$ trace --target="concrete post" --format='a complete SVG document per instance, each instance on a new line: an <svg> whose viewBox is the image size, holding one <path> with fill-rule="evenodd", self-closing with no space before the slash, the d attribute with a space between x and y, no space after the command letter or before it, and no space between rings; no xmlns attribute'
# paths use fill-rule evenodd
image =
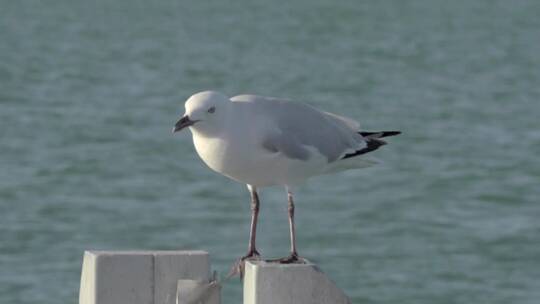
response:
<svg viewBox="0 0 540 304"><path fill-rule="evenodd" d="M208 252L200 251L86 251L84 255L79 298L79 304L175 304L177 300L177 289L179 285L178 280L191 280L199 282L210 282L210 268Z"/></svg>
<svg viewBox="0 0 540 304"><path fill-rule="evenodd" d="M246 261L245 266L243 302L245 304L351 304L350 299L315 265L308 262L305 264L288 264L270 263L262 261Z"/></svg>

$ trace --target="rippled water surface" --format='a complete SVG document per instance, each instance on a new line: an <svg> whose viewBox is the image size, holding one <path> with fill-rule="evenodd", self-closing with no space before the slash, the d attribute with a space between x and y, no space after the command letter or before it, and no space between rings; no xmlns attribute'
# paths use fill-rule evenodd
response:
<svg viewBox="0 0 540 304"><path fill-rule="evenodd" d="M401 129L404 134L376 153L385 165L312 179L297 190L297 228L300 253L316 262L358 303L538 303L540 296L540 117L540 1L301 1L280 3L268 1L87 1L20 1L0 1L0 303L76 303L82 254L85 249L203 249L210 252L214 268L223 273L246 250L249 220L248 194L245 187L209 171L198 158L187 133L174 136L169 132L189 94L205 89L215 89L233 95L245 92L294 98L359 120L366 129ZM288 249L285 193L281 188L263 190L259 245L265 257L285 256ZM241 303L241 283L234 281L224 287L224 303Z"/></svg>

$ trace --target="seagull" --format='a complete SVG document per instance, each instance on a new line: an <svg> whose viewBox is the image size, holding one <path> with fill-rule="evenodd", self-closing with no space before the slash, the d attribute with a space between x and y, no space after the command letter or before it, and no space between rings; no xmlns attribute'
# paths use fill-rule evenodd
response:
<svg viewBox="0 0 540 304"><path fill-rule="evenodd" d="M259 208L258 188L276 185L284 186L287 194L288 217L290 234L290 254L286 257L272 261L283 263L300 263L304 261L297 253L294 217L295 210L292 187L313 176L372 166L378 162L365 155L387 144L381 138L400 134L400 131L385 131L373 132L361 131L358 123L352 119L316 109L306 104L285 99L253 95L241 95L230 98L221 93L210 90L193 94L185 103L185 113L174 126L173 133L187 128L191 131L195 148L199 156L209 168L236 181L247 185L251 198L251 217L250 234L247 254L240 258L233 268L231 274L240 273L241 278L243 262L247 259L260 259L260 254L256 247L256 237Z"/></svg>

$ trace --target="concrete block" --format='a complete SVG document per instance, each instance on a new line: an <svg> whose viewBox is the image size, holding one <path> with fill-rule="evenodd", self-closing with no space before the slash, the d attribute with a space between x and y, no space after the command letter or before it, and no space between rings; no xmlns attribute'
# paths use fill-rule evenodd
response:
<svg viewBox="0 0 540 304"><path fill-rule="evenodd" d="M209 282L208 281L190 280L179 280L177 288L177 299L176 304L221 304L221 285L214 276L213 280Z"/></svg>
<svg viewBox="0 0 540 304"><path fill-rule="evenodd" d="M244 304L336 304L351 304L350 299L315 265L309 262L302 264L288 264L270 263L262 261L247 261L245 265L243 301Z"/></svg>
<svg viewBox="0 0 540 304"><path fill-rule="evenodd" d="M84 256L79 298L79 304L176 304L177 284L178 280L190 279L209 282L210 268L208 253L201 251L86 251Z"/></svg>
<svg viewBox="0 0 540 304"><path fill-rule="evenodd" d="M210 265L208 253L201 251L181 251L181 255L179 251L160 251L154 253L154 277L156 289L153 303L158 304L175 304L177 297L177 288L178 280L195 280L205 282L209 282L210 278Z"/></svg>
<svg viewBox="0 0 540 304"><path fill-rule="evenodd" d="M109 252L87 251L84 255L79 304L126 304L130 303L135 304L142 303L146 304L153 303L154 292L153 279L153 255L139 252Z"/></svg>

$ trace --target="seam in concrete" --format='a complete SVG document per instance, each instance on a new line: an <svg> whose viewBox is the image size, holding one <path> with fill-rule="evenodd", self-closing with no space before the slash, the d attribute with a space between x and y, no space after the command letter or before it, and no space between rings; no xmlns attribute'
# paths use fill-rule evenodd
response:
<svg viewBox="0 0 540 304"><path fill-rule="evenodd" d="M152 283L151 287L152 297L152 303L155 304L156 300L155 286L156 270L155 264L156 264L155 260L156 258L155 254L152 254Z"/></svg>

